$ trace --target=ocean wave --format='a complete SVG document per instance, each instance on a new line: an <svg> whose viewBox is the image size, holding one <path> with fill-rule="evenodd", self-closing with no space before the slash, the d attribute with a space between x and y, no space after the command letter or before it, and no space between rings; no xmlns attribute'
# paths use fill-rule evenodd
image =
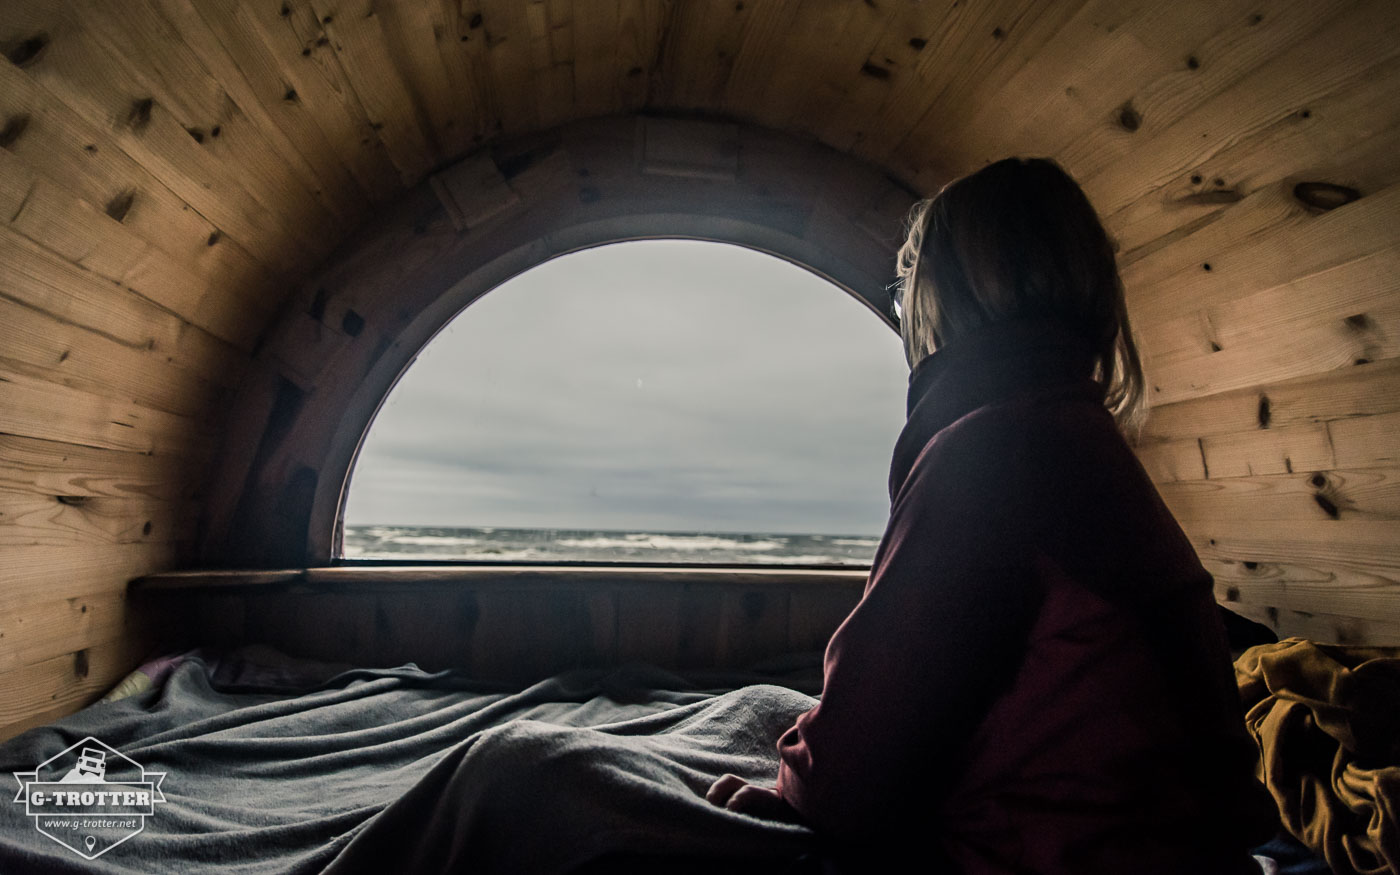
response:
<svg viewBox="0 0 1400 875"><path fill-rule="evenodd" d="M557 558L550 553L528 548L523 549L494 549L480 550L458 555L450 558L517 562L522 561L528 561L547 560Z"/></svg>
<svg viewBox="0 0 1400 875"><path fill-rule="evenodd" d="M379 526L346 528L343 550L345 558L410 561L489 561L512 562L602 561L693 562L740 564L842 565L867 563L880 538L831 535L705 533L645 532L456 527Z"/></svg>
<svg viewBox="0 0 1400 875"><path fill-rule="evenodd" d="M441 535L400 535L385 539L386 543L398 545L432 546L473 545L481 543L481 538Z"/></svg>
<svg viewBox="0 0 1400 875"><path fill-rule="evenodd" d="M344 553L345 558L383 560L436 561L464 561L483 560L513 562L526 562L551 561L559 559L557 555L532 549L493 549L469 551L416 550L410 551L398 551L346 546Z"/></svg>
<svg viewBox="0 0 1400 875"><path fill-rule="evenodd" d="M846 556L835 556L827 554L807 554L787 555L775 554L773 555L759 555L745 558L760 564L865 564L864 561Z"/></svg>
<svg viewBox="0 0 1400 875"><path fill-rule="evenodd" d="M768 539L751 541L704 535L672 535L639 533L615 537L564 538L553 541L556 545L578 549L623 549L644 548L654 550L686 552L728 550L755 551L769 551L783 548L784 543L777 540Z"/></svg>
<svg viewBox="0 0 1400 875"><path fill-rule="evenodd" d="M405 530L397 527L381 526L372 527L346 527L346 536L359 539L383 539L392 537L397 533Z"/></svg>

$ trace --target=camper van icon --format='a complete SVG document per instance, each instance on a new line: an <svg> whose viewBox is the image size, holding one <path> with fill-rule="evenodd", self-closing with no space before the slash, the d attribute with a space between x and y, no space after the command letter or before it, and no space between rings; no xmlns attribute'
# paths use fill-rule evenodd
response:
<svg viewBox="0 0 1400 875"><path fill-rule="evenodd" d="M166 773L148 771L140 764L97 739L90 736L65 749L28 772L14 772L20 788L12 802L26 806L26 814L34 819L37 831L91 861L144 830L146 818L154 814L156 803L166 802L160 786Z"/></svg>

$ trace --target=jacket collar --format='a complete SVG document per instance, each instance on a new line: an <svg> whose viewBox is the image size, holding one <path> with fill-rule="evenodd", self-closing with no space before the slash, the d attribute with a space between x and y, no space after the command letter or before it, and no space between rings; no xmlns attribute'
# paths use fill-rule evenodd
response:
<svg viewBox="0 0 1400 875"><path fill-rule="evenodd" d="M1105 387L1093 379L1095 349L1087 336L1067 322L1041 315L1009 319L986 325L961 336L918 361L910 371L906 422L894 448L889 484L892 503L920 452L935 434L977 408L1025 393L1056 389L1066 390L1073 396L1104 402Z"/></svg>

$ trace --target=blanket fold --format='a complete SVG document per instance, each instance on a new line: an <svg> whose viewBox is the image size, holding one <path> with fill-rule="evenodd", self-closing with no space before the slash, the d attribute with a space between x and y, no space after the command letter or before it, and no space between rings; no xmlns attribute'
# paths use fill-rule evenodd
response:
<svg viewBox="0 0 1400 875"><path fill-rule="evenodd" d="M140 832L90 862L39 831L21 803L0 808L0 872L113 873L336 873L397 871L566 872L596 857L613 854L742 856L757 859L796 859L810 846L811 831L716 808L702 798L711 781L726 772L768 781L777 769L776 738L815 702L822 678L819 652L797 660L793 671L676 674L645 664L565 672L521 690L477 682L451 672L426 673L411 665L381 670L320 671L223 661L198 653L180 658L161 685L88 709L0 744L0 771L24 773L90 735L151 771L164 771L164 797Z"/></svg>
<svg viewBox="0 0 1400 875"><path fill-rule="evenodd" d="M1340 875L1377 875L1400 871L1400 648L1328 645L1290 637L1275 644L1258 645L1244 652L1235 663L1237 681L1246 709L1246 724L1261 750L1257 774L1275 797L1285 829L1315 851Z"/></svg>

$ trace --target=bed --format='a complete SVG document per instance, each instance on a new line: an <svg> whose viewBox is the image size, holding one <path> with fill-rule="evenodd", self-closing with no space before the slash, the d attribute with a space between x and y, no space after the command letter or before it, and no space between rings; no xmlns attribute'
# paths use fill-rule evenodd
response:
<svg viewBox="0 0 1400 875"><path fill-rule="evenodd" d="M702 798L711 781L728 771L759 781L777 772L775 738L814 703L821 681L820 653L801 654L744 672L679 675L645 664L566 672L521 689L408 666L371 669L293 659L259 646L222 653L199 650L147 663L126 687L149 687L25 733L0 747L0 769L24 774L62 750L91 737L157 775L160 796L137 836L103 835L76 850L43 834L22 805L6 805L0 827L0 872L153 872L340 873L401 871L562 872L647 859L712 864L719 858L742 858L771 872L800 859L810 844L810 831L715 808ZM518 841L526 817L539 840Z"/></svg>
<svg viewBox="0 0 1400 875"><path fill-rule="evenodd" d="M821 652L796 653L739 671L674 673L645 663L568 671L524 687L474 680L452 671L426 672L411 664L381 670L292 658L263 646L226 651L195 650L146 663L101 703L0 745L0 767L23 781L59 751L124 759L142 772L125 779L159 790L139 830L73 830L53 838L22 805L6 805L0 823L0 872L111 873L361 873L399 871L544 872L701 872L830 873L838 871L808 829L717 809L702 798L711 782L727 771L764 783L777 771L775 739L815 702L821 686ZM1329 869L1286 834L1263 849L1265 872L1318 873Z"/></svg>

